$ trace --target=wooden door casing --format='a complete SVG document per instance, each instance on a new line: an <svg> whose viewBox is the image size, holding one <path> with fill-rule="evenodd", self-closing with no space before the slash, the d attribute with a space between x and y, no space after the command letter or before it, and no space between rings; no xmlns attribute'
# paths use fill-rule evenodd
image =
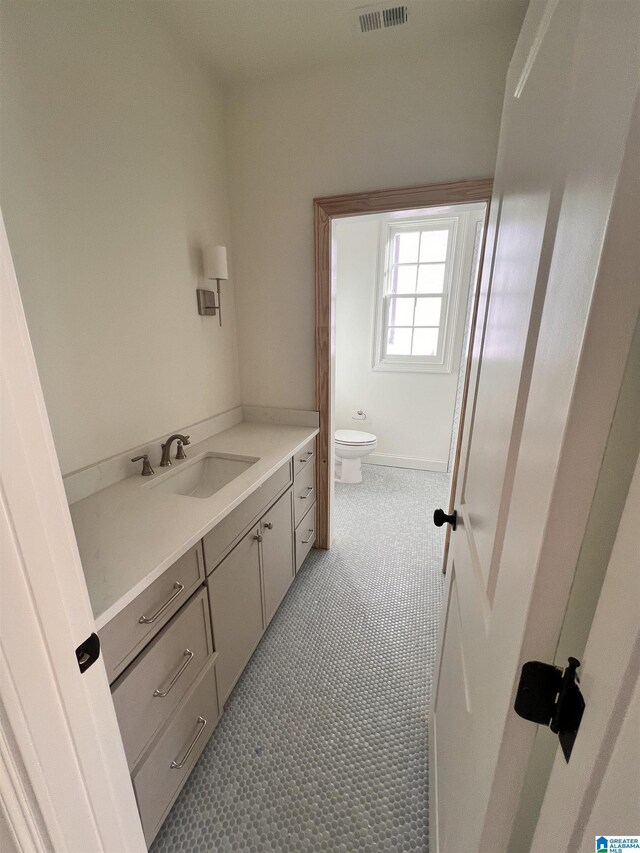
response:
<svg viewBox="0 0 640 853"><path fill-rule="evenodd" d="M332 477L332 361L335 350L335 324L331 227L333 218L411 209L478 202L490 203L493 183L491 177L395 189L381 190L318 198L314 199L315 333L316 407L320 414L319 431L316 441L316 491L317 535L315 547L327 549L331 543L330 497Z"/></svg>

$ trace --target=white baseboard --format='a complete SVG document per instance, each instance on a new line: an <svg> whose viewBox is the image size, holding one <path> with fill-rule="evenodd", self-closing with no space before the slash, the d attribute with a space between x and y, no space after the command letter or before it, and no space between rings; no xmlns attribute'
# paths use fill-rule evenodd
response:
<svg viewBox="0 0 640 853"><path fill-rule="evenodd" d="M448 468L448 461L434 460L416 457L410 457L393 454L386 454L372 453L362 459L362 464L367 464L423 470L438 472L447 472Z"/></svg>

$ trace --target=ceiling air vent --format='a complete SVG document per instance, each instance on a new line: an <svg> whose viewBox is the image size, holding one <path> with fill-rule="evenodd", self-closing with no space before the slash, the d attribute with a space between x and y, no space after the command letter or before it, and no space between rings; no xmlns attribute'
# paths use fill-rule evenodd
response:
<svg viewBox="0 0 640 853"><path fill-rule="evenodd" d="M379 9L374 11L364 12L359 15L360 31L364 33L382 29L382 16Z"/></svg>
<svg viewBox="0 0 640 853"><path fill-rule="evenodd" d="M379 6L363 8L357 10L359 27L361 33L367 33L401 25L408 22L408 8L406 5L394 6Z"/></svg>
<svg viewBox="0 0 640 853"><path fill-rule="evenodd" d="M383 23L384 27L389 27L401 25L407 23L408 19L408 6L402 5L383 9Z"/></svg>

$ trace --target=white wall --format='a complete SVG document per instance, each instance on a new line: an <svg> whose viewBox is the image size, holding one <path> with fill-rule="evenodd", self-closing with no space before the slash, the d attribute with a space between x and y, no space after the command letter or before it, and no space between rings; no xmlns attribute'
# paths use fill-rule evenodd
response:
<svg viewBox="0 0 640 853"><path fill-rule="evenodd" d="M249 84L228 94L226 115L215 83L138 4L3 0L0 94L2 105L0 188L3 209L61 465L67 473L239 404L314 408L312 198L317 195L489 175L493 172L505 70L518 32L508 27L424 45L424 55L385 65L321 69L307 76ZM196 314L194 291L200 279L196 248L205 241L230 245L231 282L225 286L225 326ZM233 247L228 220L228 186L232 186ZM240 372L235 335L234 297L238 304ZM230 173L225 161L225 133Z"/></svg>
<svg viewBox="0 0 640 853"><path fill-rule="evenodd" d="M518 31L506 28L425 44L423 56L374 67L318 69L317 73L279 81L267 81L237 89L229 100L229 158L233 189L232 207L243 398L249 404L314 408L314 325L312 200L315 196L490 176L494 168L506 71Z"/></svg>
<svg viewBox="0 0 640 853"><path fill-rule="evenodd" d="M2 206L61 466L66 473L233 407L240 402L233 287L224 285L224 327L219 329L217 318L198 317L196 304L199 269L196 250L202 242L229 244L228 193L221 98L211 79L145 15L144 4L2 2L2 112L0 189Z"/></svg>
<svg viewBox="0 0 640 853"><path fill-rule="evenodd" d="M374 433L378 440L377 451L365 460L388 462L403 466L445 471L448 467L459 373L477 222L482 220L483 213L476 211L467 215L473 218L466 229L460 228L461 239L460 284L454 334L452 371L447 373L375 371L372 367L372 346L377 293L376 288L379 251L380 217L372 216L335 220L333 232L336 261L336 334L335 429L362 429ZM352 420L357 409L365 410L367 421Z"/></svg>

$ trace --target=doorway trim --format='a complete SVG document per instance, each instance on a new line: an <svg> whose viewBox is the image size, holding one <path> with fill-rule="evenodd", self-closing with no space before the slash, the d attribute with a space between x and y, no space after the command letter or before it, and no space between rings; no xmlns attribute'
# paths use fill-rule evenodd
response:
<svg viewBox="0 0 640 853"><path fill-rule="evenodd" d="M316 408L319 413L319 432L316 451L316 492L317 498L316 539L315 548L328 549L331 543L330 489L332 390L332 354L335 350L335 318L332 274L333 270L331 228L333 218L338 218L402 210L479 202L490 204L493 185L493 178L485 178L314 198L314 267L315 289L315 370ZM487 229L485 229L479 265L481 271ZM471 342L475 323L476 298L470 335ZM461 418L462 425L466 398L466 381ZM460 454L456 452L454 468L454 476Z"/></svg>

